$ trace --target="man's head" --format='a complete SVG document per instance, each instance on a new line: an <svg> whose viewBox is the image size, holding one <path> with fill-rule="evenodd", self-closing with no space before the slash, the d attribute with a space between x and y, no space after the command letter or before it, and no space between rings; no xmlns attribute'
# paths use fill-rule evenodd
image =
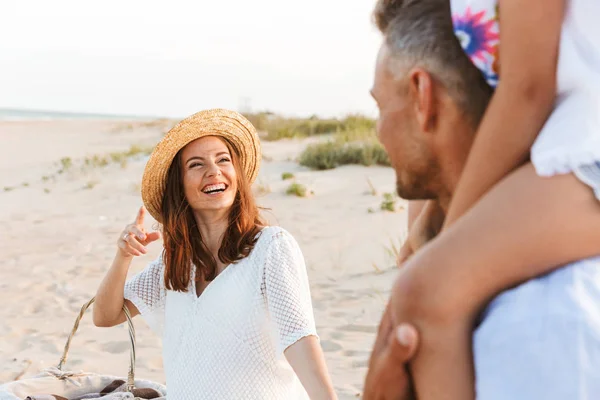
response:
<svg viewBox="0 0 600 400"><path fill-rule="evenodd" d="M447 186L459 176L476 128L484 112L492 92L482 75L465 54L454 34L447 0L379 0L374 11L375 22L384 37L378 56L372 93L377 102L380 113L378 127L379 138L386 149L396 173L398 194L405 199L417 199L438 198L442 190L450 190Z"/></svg>

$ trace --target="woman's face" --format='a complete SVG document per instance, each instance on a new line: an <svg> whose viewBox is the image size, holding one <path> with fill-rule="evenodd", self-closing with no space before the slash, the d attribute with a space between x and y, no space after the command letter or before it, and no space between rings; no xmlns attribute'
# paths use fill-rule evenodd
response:
<svg viewBox="0 0 600 400"><path fill-rule="evenodd" d="M194 141L185 146L181 154L181 159L184 193L187 200L194 211L200 212L229 210L234 202L237 191L237 177L230 151L223 140L215 136L207 136Z"/></svg>

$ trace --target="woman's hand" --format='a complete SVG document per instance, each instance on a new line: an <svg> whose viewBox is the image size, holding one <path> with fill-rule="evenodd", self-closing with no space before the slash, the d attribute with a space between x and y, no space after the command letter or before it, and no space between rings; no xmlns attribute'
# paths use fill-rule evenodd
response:
<svg viewBox="0 0 600 400"><path fill-rule="evenodd" d="M125 258L129 258L135 256L140 256L147 253L146 245L160 238L160 233L157 231L147 233L143 225L145 213L145 209L142 205L139 210L135 220L132 224L127 225L120 235L119 239L117 241L117 245L119 249L119 254Z"/></svg>

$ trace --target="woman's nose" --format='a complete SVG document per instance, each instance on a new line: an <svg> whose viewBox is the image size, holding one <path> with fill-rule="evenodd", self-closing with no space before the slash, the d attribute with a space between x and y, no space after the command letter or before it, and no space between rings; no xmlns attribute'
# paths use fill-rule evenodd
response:
<svg viewBox="0 0 600 400"><path fill-rule="evenodd" d="M209 177L216 176L220 176L221 174L221 172L217 164L213 163L210 163L208 169L207 174Z"/></svg>

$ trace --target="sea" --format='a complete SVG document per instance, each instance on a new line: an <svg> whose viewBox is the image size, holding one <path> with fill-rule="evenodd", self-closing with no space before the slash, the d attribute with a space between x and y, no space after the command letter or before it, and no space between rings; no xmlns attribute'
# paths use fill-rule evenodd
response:
<svg viewBox="0 0 600 400"><path fill-rule="evenodd" d="M88 119L101 120L152 120L162 118L158 116L115 115L109 114L84 113L36 110L20 109L0 108L0 121L17 121L40 120L84 120Z"/></svg>

